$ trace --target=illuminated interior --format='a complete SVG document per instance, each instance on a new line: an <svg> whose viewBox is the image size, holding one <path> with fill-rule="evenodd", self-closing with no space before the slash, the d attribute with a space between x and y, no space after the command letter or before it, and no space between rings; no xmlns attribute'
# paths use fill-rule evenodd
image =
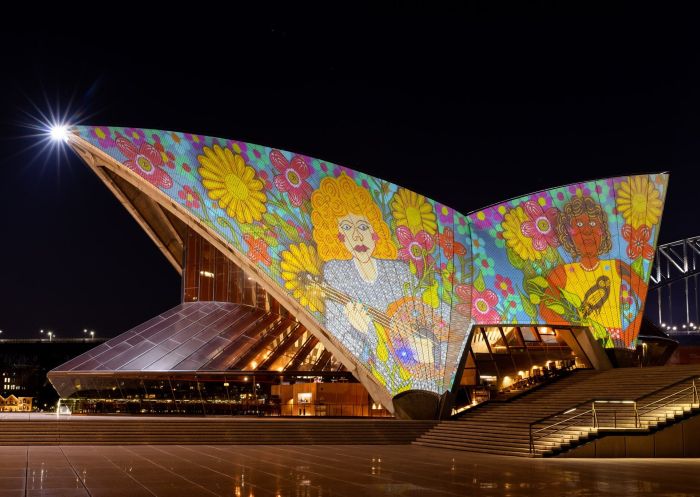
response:
<svg viewBox="0 0 700 497"><path fill-rule="evenodd" d="M539 326L478 326L473 329L465 356L463 368L459 384L456 388L458 396L457 406L475 405L501 393L523 391L577 369L591 369L593 365L579 340L585 337L585 329Z"/></svg>

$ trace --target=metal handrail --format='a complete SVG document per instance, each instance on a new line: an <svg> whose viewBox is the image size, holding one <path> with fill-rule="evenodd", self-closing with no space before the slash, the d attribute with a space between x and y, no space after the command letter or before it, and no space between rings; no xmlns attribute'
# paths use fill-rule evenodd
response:
<svg viewBox="0 0 700 497"><path fill-rule="evenodd" d="M658 393L685 382L689 380L694 380L692 379L700 378L695 373L694 375L690 375L683 378L673 383L659 388L636 399L638 402L646 398L654 395Z"/></svg>
<svg viewBox="0 0 700 497"><path fill-rule="evenodd" d="M534 453L534 436L541 432L568 421L570 421L582 416L592 413L592 409L590 409L569 418L545 427L540 429L533 432L533 425L537 422L530 423L529 428L529 433L530 453ZM570 423L550 433L551 434L556 433L572 425L574 423ZM578 408L573 408L568 411L562 412L556 415L564 414L573 410L575 410Z"/></svg>
<svg viewBox="0 0 700 497"><path fill-rule="evenodd" d="M683 389L673 393L655 401L649 403L642 407L642 415L647 413L666 406L674 402L670 400L669 401L659 405L654 405L667 399L673 398L685 393L690 390L692 393L691 405L697 403L698 395L697 387L695 381L697 377L693 377L691 385Z"/></svg>
<svg viewBox="0 0 700 497"><path fill-rule="evenodd" d="M600 424L598 418L596 407L596 403L601 404L622 404L629 405L633 407L634 416L635 420L635 428L638 428L640 425L640 420L638 408L636 401L624 400L596 400L592 402L593 418L593 428L600 429ZM617 408L613 412L613 428L617 430Z"/></svg>
<svg viewBox="0 0 700 497"><path fill-rule="evenodd" d="M695 379L700 379L697 375L692 375L660 388L654 391L644 395L634 400L616 400L590 399L584 402L578 404L571 408L560 411L556 413L534 421L529 424L529 433L530 453L534 455L535 449L535 437L540 433L561 425L567 422L567 424L549 433L551 435L571 426L574 420L588 414L592 414L592 428L597 429L598 425L597 412L595 408L595 403L628 403L634 406L635 424L636 429L641 427L641 415L666 406L673 402L669 401L661 405L655 405L660 402L677 396L692 389L692 399L691 404L700 403L700 397ZM680 384L688 381L692 379L692 385L649 403L643 406L639 407L639 401ZM591 403L591 408L568 418L551 424L537 430L533 431L533 426L543 422L577 410L582 406ZM614 411L615 418L614 424L617 428L617 411Z"/></svg>

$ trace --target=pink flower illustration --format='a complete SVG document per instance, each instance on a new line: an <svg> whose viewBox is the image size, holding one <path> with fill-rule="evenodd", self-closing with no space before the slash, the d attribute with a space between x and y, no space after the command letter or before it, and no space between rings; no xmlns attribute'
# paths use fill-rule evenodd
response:
<svg viewBox="0 0 700 497"><path fill-rule="evenodd" d="M204 144L204 137L201 135L186 133L184 135L185 140L187 141L194 146L197 146L202 147Z"/></svg>
<svg viewBox="0 0 700 497"><path fill-rule="evenodd" d="M310 170L305 160L301 157L297 155L292 158L291 162L287 160L281 152L277 150L271 150L269 157L271 162L281 174L274 177L274 183L280 192L287 193L292 206L300 207L306 199L310 198L312 191L312 187L306 180L310 175Z"/></svg>
<svg viewBox="0 0 700 497"><path fill-rule="evenodd" d="M532 239L533 248L538 251L544 251L548 246L557 247L559 243L554 227L557 216L557 208L551 207L545 210L536 202L531 200L523 203L523 209L529 219L524 221L521 226L521 231L524 236Z"/></svg>
<svg viewBox="0 0 700 497"><path fill-rule="evenodd" d="M498 274L495 278L496 287L501 293L503 297L507 297L509 295L513 295L514 291L511 279Z"/></svg>
<svg viewBox="0 0 700 497"><path fill-rule="evenodd" d="M155 186L164 189L172 188L173 182L172 178L161 168L165 165L161 153L152 145L144 141L141 144L139 148L127 139L118 133L115 140L118 148L127 159L123 164Z"/></svg>
<svg viewBox="0 0 700 497"><path fill-rule="evenodd" d="M199 209L200 205L199 196L190 186L186 185L183 189L178 192L178 196L185 204L189 208Z"/></svg>
<svg viewBox="0 0 700 497"><path fill-rule="evenodd" d="M472 297L472 315L476 323L481 324L491 324L499 322L500 318L498 312L495 308L499 300L497 295L491 289L486 289L480 292L474 289Z"/></svg>
<svg viewBox="0 0 700 497"><path fill-rule="evenodd" d="M456 295L462 302L456 305L455 309L459 313L465 316L469 317L471 309L471 287L468 285L457 285L454 290Z"/></svg>
<svg viewBox="0 0 700 497"><path fill-rule="evenodd" d="M430 253L434 246L434 241L426 231L422 230L413 235L409 228L405 226L399 226L396 230L396 234L399 241L402 246L398 253L399 257L408 262L413 262L416 268L417 276L422 277L425 265L430 266L435 261Z"/></svg>
<svg viewBox="0 0 700 497"><path fill-rule="evenodd" d="M92 131L93 135L97 138L99 146L105 148L112 146L113 144L110 131L108 127L95 127Z"/></svg>
<svg viewBox="0 0 700 497"><path fill-rule="evenodd" d="M589 188L584 184L571 184L567 188L569 192L572 196L585 197L590 196L591 192Z"/></svg>
<svg viewBox="0 0 700 497"><path fill-rule="evenodd" d="M437 203L436 206L436 211L438 215L440 222L444 225L452 225L454 222L454 210L446 205Z"/></svg>
<svg viewBox="0 0 700 497"><path fill-rule="evenodd" d="M539 192L532 195L530 199L539 205L545 210L549 209L552 205L552 200L550 192Z"/></svg>
<svg viewBox="0 0 700 497"><path fill-rule="evenodd" d="M154 134L153 136L154 142L154 146L161 155L162 159L164 165L171 169L175 169L175 157L173 153L165 149L165 148L161 142L159 136Z"/></svg>

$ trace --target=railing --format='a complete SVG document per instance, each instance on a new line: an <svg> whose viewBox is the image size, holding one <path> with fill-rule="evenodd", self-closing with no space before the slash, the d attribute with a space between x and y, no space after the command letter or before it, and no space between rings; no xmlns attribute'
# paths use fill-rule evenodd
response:
<svg viewBox="0 0 700 497"><path fill-rule="evenodd" d="M698 382L700 378L694 375L682 379L676 382L658 389L635 400L613 400L591 399L570 408L529 423L529 446L531 455L536 453L535 443L545 437L554 435L574 426L580 430L617 429L643 428L641 418L645 415L673 404L680 404L690 393L690 405L700 404L700 396L698 392ZM663 397L642 405L642 401L669 389L688 382L690 380L690 385L675 391ZM618 427L618 409L622 406L632 410L633 426L629 426L629 417L622 417ZM556 421L536 430L532 428L549 420L553 420L567 414L573 414L565 419ZM612 414L612 426L607 426L601 422L602 413ZM580 422L590 416L590 425ZM581 411L581 409L590 404L590 408ZM612 411L607 408L612 407Z"/></svg>
<svg viewBox="0 0 700 497"><path fill-rule="evenodd" d="M569 409L560 411L554 414L530 423L529 428L529 445L531 454L535 454L535 443L536 439L540 439L548 435L553 435L562 431L574 425L585 416L591 416L592 423L596 422L593 417L594 413L592 408L577 413L568 418L551 424L537 430L533 431L533 426L541 423L547 420L578 411L583 406L594 401L590 400L579 404Z"/></svg>
<svg viewBox="0 0 700 497"><path fill-rule="evenodd" d="M660 399L658 399L643 406L640 410L640 416L665 407L673 403L677 403L677 400L669 400L684 396L690 393L691 397L690 405L691 405L700 403L696 380L700 379L697 377L691 377L691 385L687 387L672 393ZM654 393L643 396L642 398L650 397ZM687 381L689 379L687 378L681 382Z"/></svg>
<svg viewBox="0 0 700 497"><path fill-rule="evenodd" d="M618 406L621 405L633 407L633 427L638 428L640 424L640 420L637 402L628 400L596 400L592 402L593 420L593 428L610 428L617 429L618 427ZM605 407L609 407L612 406L612 412L613 420L612 427L606 426L601 426L601 409L604 414L606 412ZM629 426L620 426L619 428L629 428ZM611 412L608 409L608 414Z"/></svg>

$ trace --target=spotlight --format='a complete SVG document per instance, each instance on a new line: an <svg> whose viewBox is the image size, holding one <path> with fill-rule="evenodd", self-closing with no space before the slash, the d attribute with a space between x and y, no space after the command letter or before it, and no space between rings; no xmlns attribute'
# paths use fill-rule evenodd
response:
<svg viewBox="0 0 700 497"><path fill-rule="evenodd" d="M50 127L50 135L52 140L56 141L60 141L67 142L68 138L68 126L61 124L55 124Z"/></svg>

